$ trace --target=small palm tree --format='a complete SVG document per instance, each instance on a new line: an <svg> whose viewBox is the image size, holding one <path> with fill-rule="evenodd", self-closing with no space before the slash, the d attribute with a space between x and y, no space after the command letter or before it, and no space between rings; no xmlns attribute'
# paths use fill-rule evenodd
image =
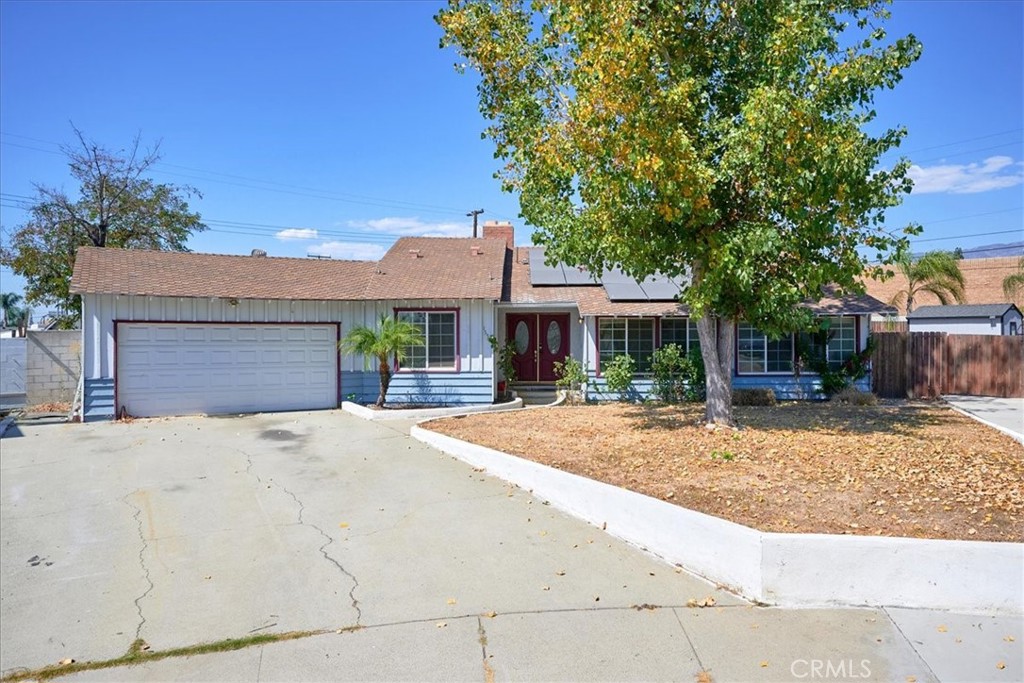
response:
<svg viewBox="0 0 1024 683"><path fill-rule="evenodd" d="M363 355L369 368L370 359L377 359L380 377L380 393L376 402L377 408L384 405L392 374L391 367L391 359L398 361L404 360L408 349L413 346L422 346L424 342L423 334L416 325L382 314L376 330L362 325L351 329L338 346L345 353Z"/></svg>
<svg viewBox="0 0 1024 683"><path fill-rule="evenodd" d="M6 327L15 321L18 317L19 311L18 304L22 299L21 295L14 293L2 293L0 296L0 315L2 313L3 327Z"/></svg>
<svg viewBox="0 0 1024 683"><path fill-rule="evenodd" d="M917 295L923 292L930 293L936 297L942 305L948 305L952 301L961 304L965 302L965 281L957 260L951 252L935 251L927 253L915 262L908 253L894 263L908 283L890 299L889 304L896 307L905 302L907 314L913 311Z"/></svg>
<svg viewBox="0 0 1024 683"><path fill-rule="evenodd" d="M1005 277L1002 283L1004 295L1009 299L1024 295L1024 256L1022 256L1018 263L1018 272L1009 274Z"/></svg>

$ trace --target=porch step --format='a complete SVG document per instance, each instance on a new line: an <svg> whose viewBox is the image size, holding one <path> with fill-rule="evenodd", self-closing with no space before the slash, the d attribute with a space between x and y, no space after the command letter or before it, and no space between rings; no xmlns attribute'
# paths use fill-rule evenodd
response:
<svg viewBox="0 0 1024 683"><path fill-rule="evenodd" d="M544 385L514 384L511 388L523 402L524 406L532 406L547 405L553 403L557 397L556 390L554 385Z"/></svg>

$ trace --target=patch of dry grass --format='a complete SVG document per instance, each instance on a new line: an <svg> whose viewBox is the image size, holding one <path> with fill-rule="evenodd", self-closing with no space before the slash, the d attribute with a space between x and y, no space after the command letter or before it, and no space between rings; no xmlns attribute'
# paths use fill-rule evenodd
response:
<svg viewBox="0 0 1024 683"><path fill-rule="evenodd" d="M1006 541L1024 541L1024 445L939 404L924 403L866 406L800 402L768 407L735 407L735 416L743 428L708 430L701 424L703 405L587 405L448 418L427 423L430 429L767 531L900 536L930 538Z"/></svg>

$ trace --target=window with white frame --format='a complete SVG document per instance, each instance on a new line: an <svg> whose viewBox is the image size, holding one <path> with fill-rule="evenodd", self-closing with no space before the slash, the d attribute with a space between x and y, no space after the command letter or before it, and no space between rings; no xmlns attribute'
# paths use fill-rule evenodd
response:
<svg viewBox="0 0 1024 683"><path fill-rule="evenodd" d="M649 318L601 318L599 322L599 356L601 366L607 366L617 355L630 355L634 360L636 373L650 372L651 356L654 350L654 320Z"/></svg>
<svg viewBox="0 0 1024 683"><path fill-rule="evenodd" d="M660 322L661 346L665 346L669 344L675 344L686 353L693 348L699 348L700 344L696 322L690 318L662 318Z"/></svg>
<svg viewBox="0 0 1024 683"><path fill-rule="evenodd" d="M740 374L757 374L793 372L793 335L786 335L778 339L771 339L750 323L740 323L737 327L737 369Z"/></svg>
<svg viewBox="0 0 1024 683"><path fill-rule="evenodd" d="M801 342L812 356L825 358L830 368L834 370L838 369L856 353L856 318L848 316L823 318L820 322L820 331L816 333L801 333Z"/></svg>
<svg viewBox="0 0 1024 683"><path fill-rule="evenodd" d="M440 311L409 310L397 312L398 320L411 323L421 330L425 345L408 347L405 352L406 357L401 363L402 369L452 370L456 369L457 346L456 342L457 336L456 311Z"/></svg>

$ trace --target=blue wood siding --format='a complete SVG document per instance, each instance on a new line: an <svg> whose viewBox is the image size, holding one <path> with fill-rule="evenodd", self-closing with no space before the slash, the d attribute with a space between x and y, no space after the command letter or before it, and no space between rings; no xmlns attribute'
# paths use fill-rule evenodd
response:
<svg viewBox="0 0 1024 683"><path fill-rule="evenodd" d="M424 403L444 405L487 404L493 403L492 372L441 372L417 371L396 373L392 378L387 397L388 402L399 403ZM380 384L374 384L373 399L377 396Z"/></svg>
<svg viewBox="0 0 1024 683"><path fill-rule="evenodd" d="M83 421L104 420L115 418L114 399L114 379L88 379L84 381L83 414Z"/></svg>
<svg viewBox="0 0 1024 683"><path fill-rule="evenodd" d="M624 398L617 392L613 392L607 388L607 382L605 376L598 377L592 369L588 374L588 380L587 393L588 399L597 401L618 400ZM653 380L643 377L636 377L633 382L630 390L624 397L628 400L637 401L656 398L653 392Z"/></svg>

